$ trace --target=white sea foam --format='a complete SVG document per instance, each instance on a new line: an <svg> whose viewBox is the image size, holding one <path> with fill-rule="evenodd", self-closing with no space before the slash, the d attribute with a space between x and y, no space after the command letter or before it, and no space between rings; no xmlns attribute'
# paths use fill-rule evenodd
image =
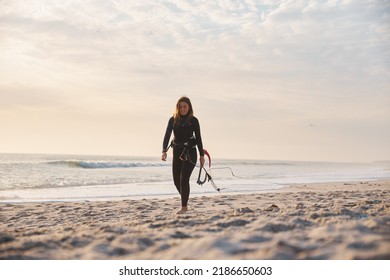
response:
<svg viewBox="0 0 390 280"><path fill-rule="evenodd" d="M178 195L173 183L170 162L162 162L157 158L96 156L36 155L24 155L0 154L0 198L1 202L14 201L40 201L110 199L129 197L155 196ZM213 169L209 171L217 187L222 189L222 193L237 192L250 192L276 189L294 183L336 182L345 181L373 180L385 178L390 178L390 162L360 163L332 163L310 162L238 160L225 160L213 159ZM191 180L191 194L217 193L208 181L202 187L196 184L199 169L195 168Z"/></svg>
<svg viewBox="0 0 390 280"><path fill-rule="evenodd" d="M97 161L86 161L70 160L66 160L64 161L55 161L47 162L47 164L54 165L62 165L70 167L81 168L91 169L116 168L126 168L147 167L155 167L164 166L167 164L155 163L129 162L119 162Z"/></svg>

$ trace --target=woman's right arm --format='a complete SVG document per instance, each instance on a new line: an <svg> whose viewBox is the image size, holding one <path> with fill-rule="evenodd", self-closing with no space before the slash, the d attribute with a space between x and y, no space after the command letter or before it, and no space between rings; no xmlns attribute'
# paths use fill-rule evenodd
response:
<svg viewBox="0 0 390 280"><path fill-rule="evenodd" d="M161 160L165 161L167 157L167 152L169 144L169 141L172 133L174 120L172 116L169 120L166 130L163 142L163 148Z"/></svg>

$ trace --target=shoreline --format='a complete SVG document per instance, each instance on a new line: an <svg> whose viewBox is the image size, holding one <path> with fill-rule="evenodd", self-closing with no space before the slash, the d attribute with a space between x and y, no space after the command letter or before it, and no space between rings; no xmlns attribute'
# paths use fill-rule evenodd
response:
<svg viewBox="0 0 390 280"><path fill-rule="evenodd" d="M326 188L334 186L333 187L340 189L347 190L356 185L367 185L369 187L377 182L383 182L390 181L390 178L383 178L379 179L360 180L350 181L319 182L311 183L298 183L284 184L280 183L278 188L269 188L261 190L248 190L240 191L238 190L219 193L211 189L211 186L195 186L195 188L210 188L210 191L204 192L199 192L199 190L193 189L189 197L211 196L225 196L234 195L257 194L273 192L300 191L309 190L313 186L317 189L322 186ZM7 196L0 196L0 206L3 204L16 204L39 203L71 203L76 202L80 203L85 202L94 202L132 200L159 199L167 199L174 198L178 196L177 190L170 184L167 184L166 187L171 189L172 193L150 194L144 194L124 195L120 196L116 195L111 196L89 197L67 197L51 199L47 198L21 198L17 195L13 194L11 196L6 192ZM101 185L104 187L110 187L107 185ZM21 189L22 193L27 190ZM124 186L128 186L127 184L123 184ZM112 186L117 187L117 184ZM12 191L16 193L18 191Z"/></svg>
<svg viewBox="0 0 390 280"><path fill-rule="evenodd" d="M296 184L280 189L253 193L211 194L202 194L190 196L189 211L183 215L176 215L180 205L179 196L166 198L152 198L70 202L36 202L0 203L0 259L143 259L147 260L168 259L218 260L223 259L390 259L390 180L305 184Z"/></svg>

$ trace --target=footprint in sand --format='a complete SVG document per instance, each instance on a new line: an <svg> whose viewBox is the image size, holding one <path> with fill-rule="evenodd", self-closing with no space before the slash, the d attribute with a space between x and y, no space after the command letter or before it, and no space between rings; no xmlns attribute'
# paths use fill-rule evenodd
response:
<svg viewBox="0 0 390 280"><path fill-rule="evenodd" d="M239 244L235 243L225 240L216 240L212 245L210 249L212 248L216 248L222 251L226 254L231 255L236 255L255 251L255 249L251 249L249 248L243 247Z"/></svg>
<svg viewBox="0 0 390 280"><path fill-rule="evenodd" d="M275 233L289 231L295 229L295 226L293 225L278 224L274 223L269 223L264 226L265 227L260 228L261 231L263 231Z"/></svg>
<svg viewBox="0 0 390 280"><path fill-rule="evenodd" d="M94 251L108 256L123 256L131 253L132 252L122 247L114 247L108 244L103 243L98 245L97 245L94 247Z"/></svg>
<svg viewBox="0 0 390 280"><path fill-rule="evenodd" d="M12 236L8 234L4 233L0 233L0 244L7 243L15 240L15 237Z"/></svg>
<svg viewBox="0 0 390 280"><path fill-rule="evenodd" d="M120 244L125 245L129 245L135 247L136 247L137 250L143 250L150 247L155 245L155 241L153 239L145 237L125 237L119 240L119 242Z"/></svg>
<svg viewBox="0 0 390 280"><path fill-rule="evenodd" d="M246 207L242 208L234 209L233 212L235 214L241 214L250 213L254 213L254 211L248 207Z"/></svg>
<svg viewBox="0 0 390 280"><path fill-rule="evenodd" d="M231 222L217 223L218 228L219 227L226 228L234 226L235 227L239 227L244 226L249 223L250 223L249 221L241 219L236 219L238 220L229 221Z"/></svg>
<svg viewBox="0 0 390 280"><path fill-rule="evenodd" d="M351 249L366 250L372 250L377 248L379 246L374 242L365 242L362 241L358 242L353 242L348 244L347 247L347 248Z"/></svg>
<svg viewBox="0 0 390 280"><path fill-rule="evenodd" d="M175 233L170 235L171 238L184 239L191 238L193 237L180 231L176 231Z"/></svg>
<svg viewBox="0 0 390 280"><path fill-rule="evenodd" d="M272 238L268 237L261 236L257 235L254 235L242 240L242 242L247 243L258 243L267 242L272 240Z"/></svg>
<svg viewBox="0 0 390 280"><path fill-rule="evenodd" d="M81 248L86 246L90 244L93 240L93 238L91 237L72 237L67 240L66 241L74 248Z"/></svg>

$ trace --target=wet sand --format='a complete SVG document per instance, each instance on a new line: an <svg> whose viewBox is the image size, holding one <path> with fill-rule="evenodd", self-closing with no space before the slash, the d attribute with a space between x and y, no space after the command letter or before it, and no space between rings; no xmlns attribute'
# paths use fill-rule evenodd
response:
<svg viewBox="0 0 390 280"><path fill-rule="evenodd" d="M32 203L16 204L0 204L0 259L137 259L141 260L160 259L189 259L193 260L248 259L390 259L390 180L383 181L297 185L275 191L233 195L190 197L189 211L182 215L177 215L180 203L179 198L111 201Z"/></svg>

